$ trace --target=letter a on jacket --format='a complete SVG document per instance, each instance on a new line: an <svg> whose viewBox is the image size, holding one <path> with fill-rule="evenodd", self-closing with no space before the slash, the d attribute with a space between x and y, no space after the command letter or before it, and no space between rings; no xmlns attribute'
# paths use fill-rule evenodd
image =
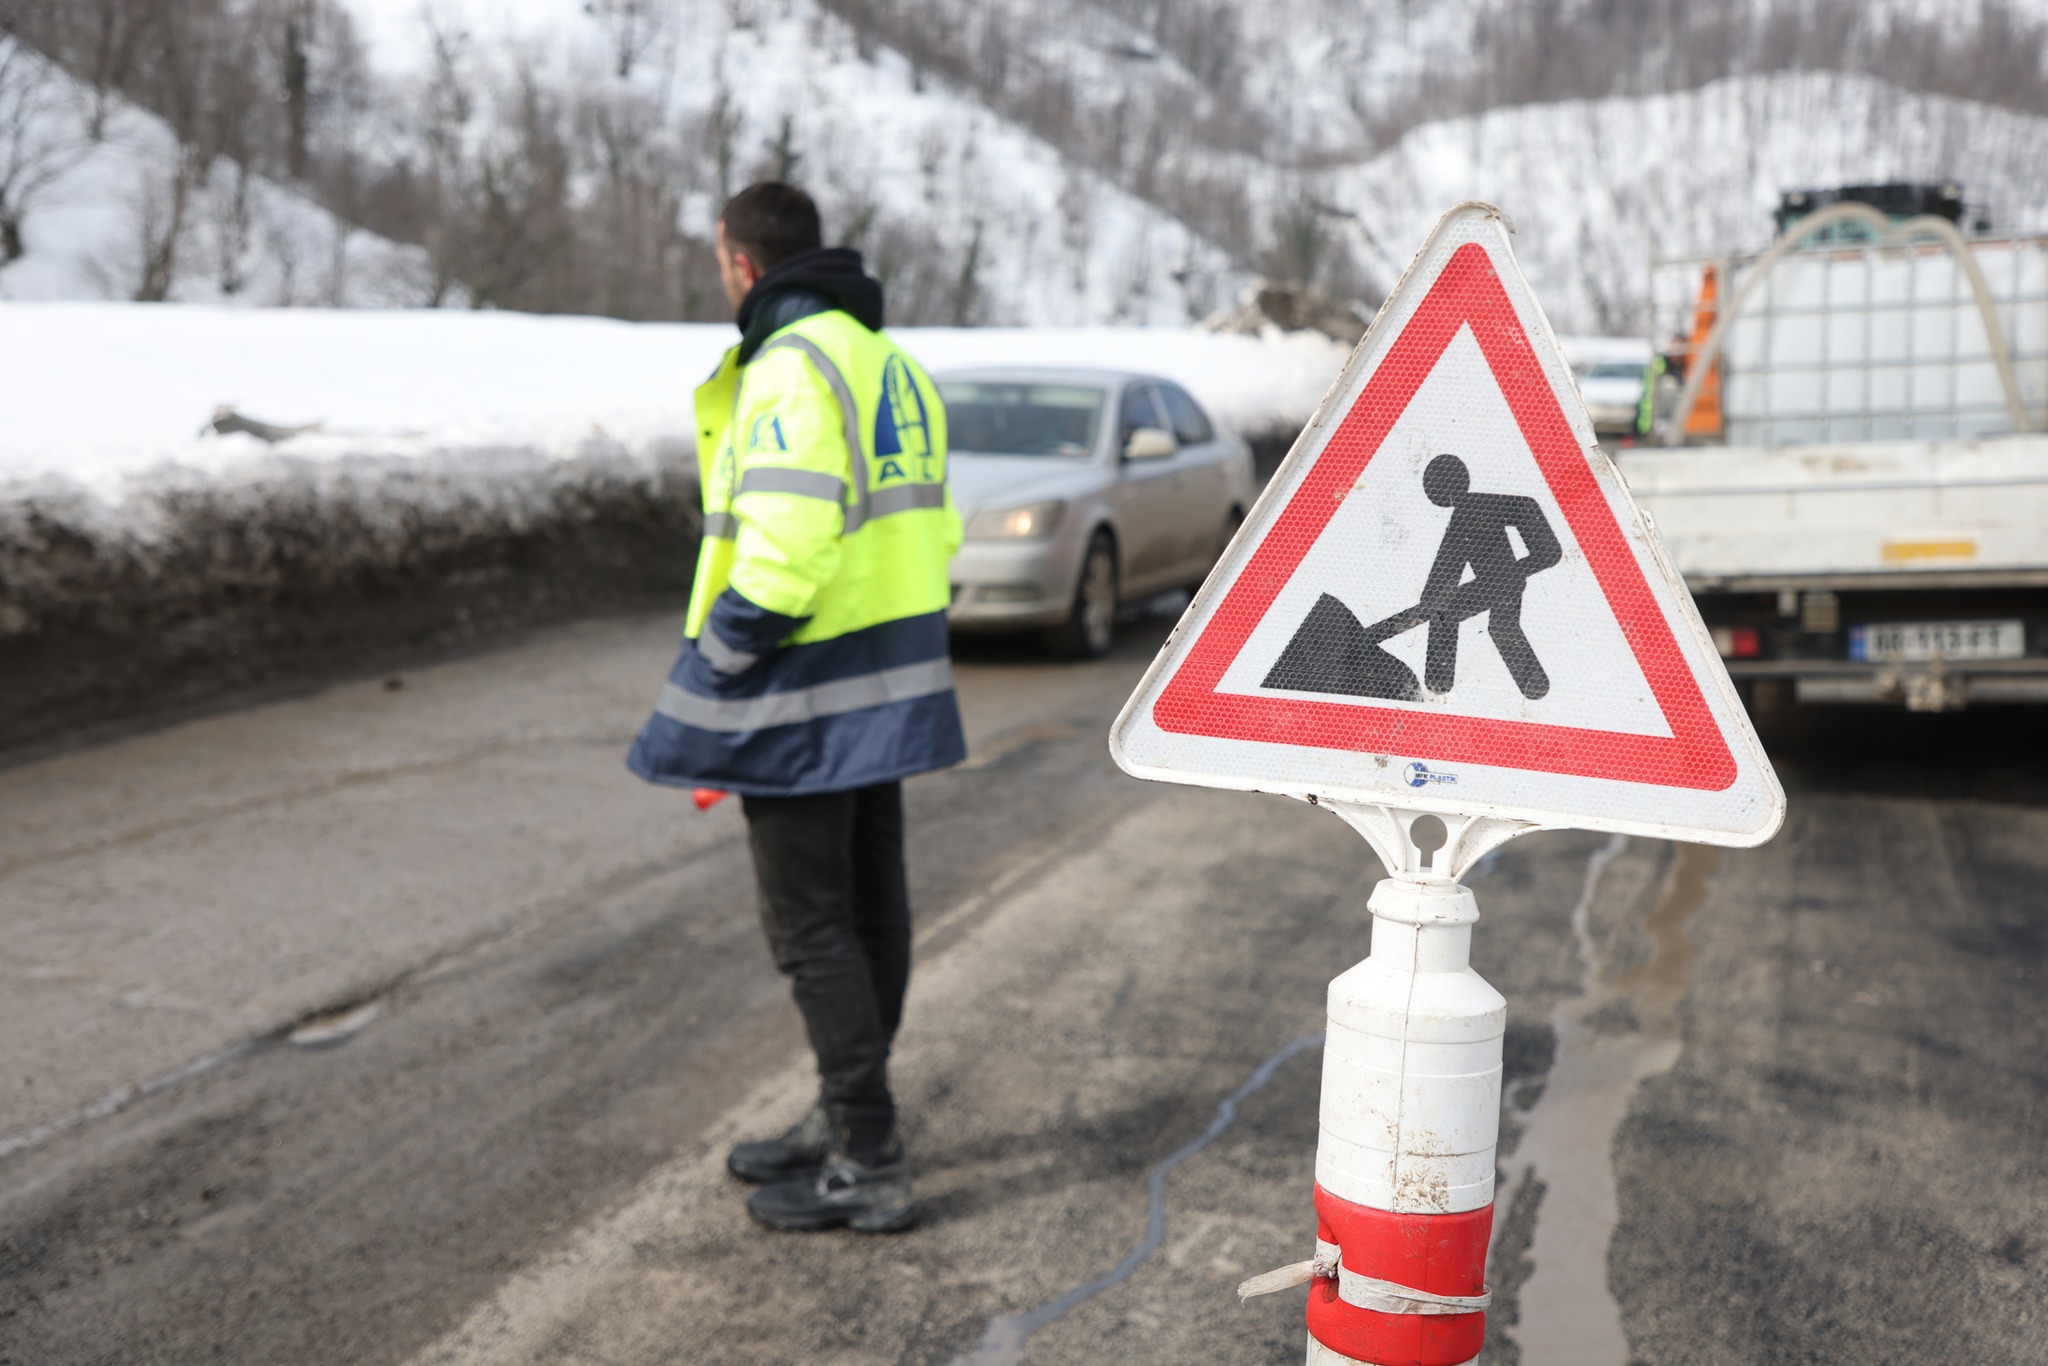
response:
<svg viewBox="0 0 2048 1366"><path fill-rule="evenodd" d="M652 714L627 756L632 771L657 784L712 787L754 796L787 796L850 790L954 764L966 754L947 650L948 564L960 541L960 523L946 487L946 425L943 405L923 369L882 332L882 291L850 249L803 252L764 274L741 306L742 337L695 396L704 524L683 645Z"/></svg>

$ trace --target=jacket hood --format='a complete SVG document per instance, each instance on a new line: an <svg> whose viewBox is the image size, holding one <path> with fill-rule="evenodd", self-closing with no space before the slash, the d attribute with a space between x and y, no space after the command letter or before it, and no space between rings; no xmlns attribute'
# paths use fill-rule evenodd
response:
<svg viewBox="0 0 2048 1366"><path fill-rule="evenodd" d="M762 275L741 302L735 320L743 335L740 361L748 361L770 332L818 309L806 308L790 316L776 304L788 296L810 295L825 302L825 307L842 309L871 331L880 331L884 324L884 295L881 283L865 271L861 254L850 247L829 247L803 252L784 260Z"/></svg>

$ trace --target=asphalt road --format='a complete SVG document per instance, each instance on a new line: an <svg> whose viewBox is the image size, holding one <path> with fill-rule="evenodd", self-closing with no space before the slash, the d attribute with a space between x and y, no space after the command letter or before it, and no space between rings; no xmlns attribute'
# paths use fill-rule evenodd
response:
<svg viewBox="0 0 2048 1366"><path fill-rule="evenodd" d="M1111 659L1082 667L984 644L960 662L974 758L909 786L920 959L897 1066L925 1219L897 1238L775 1236L751 1227L720 1161L729 1141L794 1119L811 1088L797 1024L760 945L739 814L641 787L617 762L667 660L671 618L591 622L386 682L374 678L0 771L0 1363L1298 1362L1302 1291L1237 1305L1234 1284L1307 1254L1323 986L1365 951L1373 858L1340 821L1294 802L1132 782L1109 765L1102 737L1165 627L1135 622ZM2048 895L2048 726L2028 712L1838 714L1777 746L1792 814L1771 846L1733 853L1566 832L1512 842L1478 869L1475 964L1511 1003L1489 1362L2048 1362ZM1148 1181L1158 1189L1163 1236L1147 1251Z"/></svg>

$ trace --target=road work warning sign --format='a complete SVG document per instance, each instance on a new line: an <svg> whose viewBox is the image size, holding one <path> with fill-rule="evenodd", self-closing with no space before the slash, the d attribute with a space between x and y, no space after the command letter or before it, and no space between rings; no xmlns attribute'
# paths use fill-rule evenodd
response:
<svg viewBox="0 0 2048 1366"><path fill-rule="evenodd" d="M1762 842L1781 822L1784 797L1689 596L1595 437L1563 356L1514 259L1503 217L1489 205L1461 205L1439 223L1114 727L1111 749L1125 770L1146 778L1738 845Z"/></svg>

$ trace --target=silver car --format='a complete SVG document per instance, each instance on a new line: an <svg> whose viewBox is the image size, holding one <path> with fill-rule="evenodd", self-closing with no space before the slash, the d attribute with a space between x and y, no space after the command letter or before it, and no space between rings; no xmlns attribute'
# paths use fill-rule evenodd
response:
<svg viewBox="0 0 2048 1366"><path fill-rule="evenodd" d="M1583 370L1576 381L1598 435L1631 434L1636 431L1648 366L1647 360L1609 357L1597 360Z"/></svg>
<svg viewBox="0 0 2048 1366"><path fill-rule="evenodd" d="M1111 645L1119 604L1202 581L1241 522L1255 495L1251 453L1242 441L1218 432L1197 402L1179 385L1159 377L1114 371L1033 367L962 370L934 376L947 409L951 488L965 524L965 540L952 566L953 598L948 620L959 631L1045 630L1054 649L1080 656L1102 655Z"/></svg>

